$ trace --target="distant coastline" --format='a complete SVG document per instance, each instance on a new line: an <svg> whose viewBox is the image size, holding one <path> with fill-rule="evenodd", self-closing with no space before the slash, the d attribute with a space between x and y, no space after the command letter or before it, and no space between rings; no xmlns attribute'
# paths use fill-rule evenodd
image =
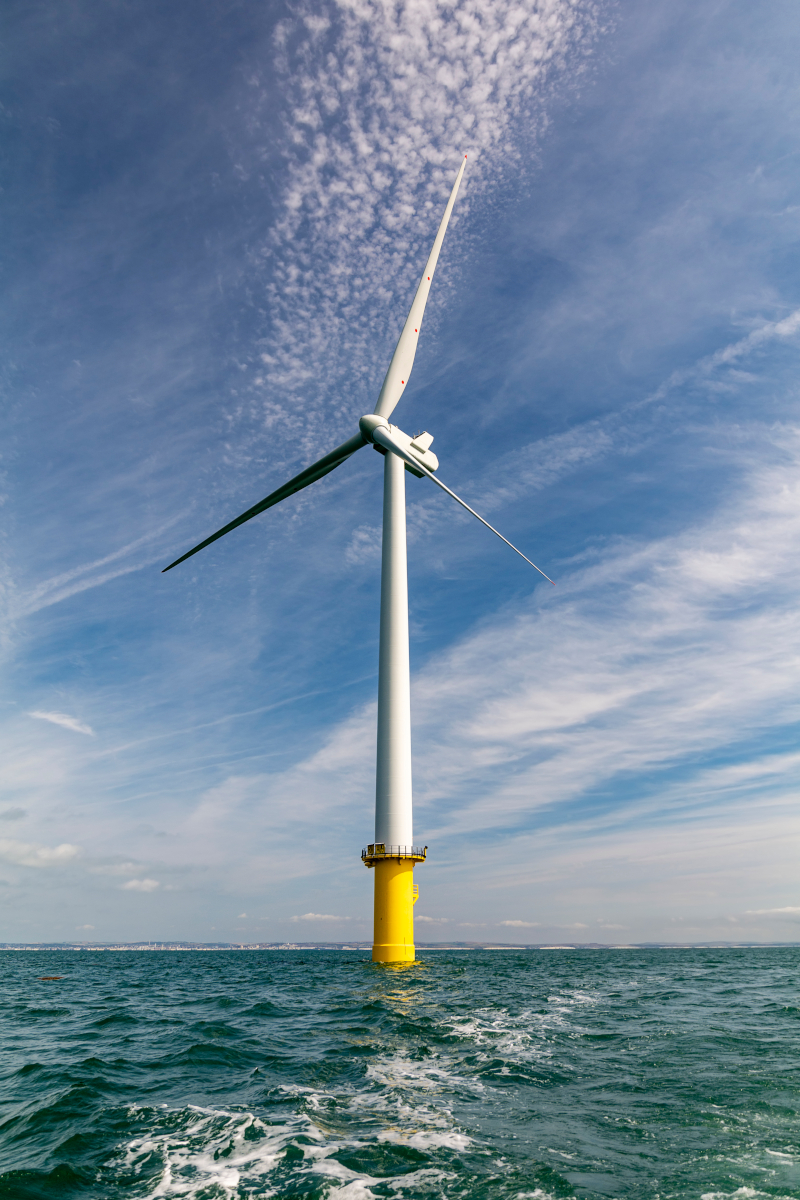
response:
<svg viewBox="0 0 800 1200"><path fill-rule="evenodd" d="M0 951L208 951L260 951L313 950L370 951L372 943L348 941L336 942L306 942L212 943L151 941L106 943L94 942L64 942L0 943ZM628 943L596 943L526 944L486 942L415 943L418 951L472 950L520 950L537 951L574 950L622 950L697 949L791 948L800 946L800 942L731 942L709 941L692 943L664 942Z"/></svg>

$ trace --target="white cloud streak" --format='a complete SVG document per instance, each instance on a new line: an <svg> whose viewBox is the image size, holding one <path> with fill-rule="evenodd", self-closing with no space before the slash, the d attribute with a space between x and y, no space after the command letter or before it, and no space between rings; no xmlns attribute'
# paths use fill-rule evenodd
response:
<svg viewBox="0 0 800 1200"><path fill-rule="evenodd" d="M800 548L800 431L787 427L739 431L738 453L748 446L742 481L731 499L708 518L675 535L644 544L622 542L560 581L557 603L550 596L482 628L428 664L413 680L413 698L417 826L429 837L504 830L528 823L536 811L552 810L547 820L559 825L562 806L578 803L597 833L619 821L682 820L733 806L751 794L777 794L800 781L800 758L796 752L750 755L737 763L738 744L797 720L800 713L800 623L796 603L796 564ZM372 765L362 751L374 738L374 705L352 714L315 755L267 785L271 796L304 796L308 816L336 803L337 796L364 796L365 807L372 787ZM626 780L654 776L634 799L626 799ZM697 756L714 752L726 760L716 765L693 766ZM596 807L589 797L598 790L615 797ZM672 783L669 772L680 769L680 781Z"/></svg>
<svg viewBox="0 0 800 1200"><path fill-rule="evenodd" d="M758 353L771 343L796 341L800 330L800 308L781 320L764 322L744 338L737 339L690 367L674 373L652 394L603 417L587 421L563 433L541 438L494 459L489 467L471 480L469 499L482 514L490 514L548 488L597 462L635 453L652 434L636 422L640 411L664 401L669 394L688 385L716 390L728 386L733 365L750 354ZM423 496L422 500L411 500L408 506L408 539L411 544L442 527L473 520L461 511L440 503L440 497ZM372 565L381 558L381 531L379 526L362 526L353 531L344 556L349 566Z"/></svg>
<svg viewBox="0 0 800 1200"><path fill-rule="evenodd" d="M418 771L439 811L445 796L455 798L481 780L474 799L453 809L441 832L514 824L538 807L574 800L594 788L622 784L626 776L688 763L694 755L714 749L732 752L738 740L797 719L800 664L800 625L794 601L794 563L800 548L800 490L797 485L800 433L776 429L769 461L756 464L738 497L704 524L644 547L622 544L601 562L577 571L560 585L559 601L474 636L431 666L415 687L415 719L427 742L447 745ZM786 761L784 779L797 777L797 763Z"/></svg>
<svg viewBox="0 0 800 1200"><path fill-rule="evenodd" d="M150 878L132 879L121 885L121 890L141 892L142 893L149 893L157 890L160 886L160 882Z"/></svg>
<svg viewBox="0 0 800 1200"><path fill-rule="evenodd" d="M716 371L727 368L733 369L740 360L760 351L771 342L794 340L800 332L800 309L795 309L785 317L775 321L767 321L760 324L747 335L705 357L691 367L673 372L656 391L633 407L638 407L663 400L671 392L690 383L710 383Z"/></svg>
<svg viewBox="0 0 800 1200"><path fill-rule="evenodd" d="M290 919L295 922L300 921L346 922L352 918L329 914L324 914L309 912L304 914L294 916Z"/></svg>
<svg viewBox="0 0 800 1200"><path fill-rule="evenodd" d="M43 720L74 732L91 736L95 736L94 730L89 725L82 722L77 718L58 712L49 712L36 710L28 713L29 716L39 720Z"/></svg>
<svg viewBox="0 0 800 1200"><path fill-rule="evenodd" d="M8 619L15 620L28 616L82 592L102 585L123 575L137 571L159 560L162 552L151 553L142 559L136 552L160 537L186 515L182 511L162 523L155 529L101 558L75 567L39 582L26 591L9 590ZM112 563L117 564L109 570L104 570ZM119 562L133 556L133 561Z"/></svg>
<svg viewBox="0 0 800 1200"><path fill-rule="evenodd" d="M745 915L749 916L758 915L765 915L769 916L782 915L800 916L800 906L785 906L777 908L765 909L746 910Z"/></svg>

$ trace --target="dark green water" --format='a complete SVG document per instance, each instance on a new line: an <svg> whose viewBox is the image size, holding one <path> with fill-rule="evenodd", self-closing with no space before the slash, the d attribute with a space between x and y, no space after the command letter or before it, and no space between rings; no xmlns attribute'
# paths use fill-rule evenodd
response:
<svg viewBox="0 0 800 1200"><path fill-rule="evenodd" d="M394 1198L703 1197L800 1197L800 951L795 949L648 951L480 951L430 953L406 968L373 966L362 952L7 952L2 954L2 1111L0 1129L0 1196L23 1200L35 1197L284 1197Z"/></svg>

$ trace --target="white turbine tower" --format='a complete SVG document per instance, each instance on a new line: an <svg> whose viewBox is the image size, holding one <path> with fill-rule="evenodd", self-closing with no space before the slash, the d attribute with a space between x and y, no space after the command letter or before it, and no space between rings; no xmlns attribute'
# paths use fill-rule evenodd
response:
<svg viewBox="0 0 800 1200"><path fill-rule="evenodd" d="M428 432L412 438L388 422L412 371L423 315L443 240L466 164L466 155L457 176L407 319L386 374L374 413L361 417L357 434L163 569L170 570L238 526L304 488L342 464L356 451L369 443L384 456L384 483L375 826L375 841L361 852L366 866L375 868L374 930L373 961L409 961L414 959L413 908L417 891L413 884L413 864L425 860L427 848L413 844L411 737L405 494L405 471L432 480L550 581L554 582L434 475L440 464L430 449L433 438Z"/></svg>

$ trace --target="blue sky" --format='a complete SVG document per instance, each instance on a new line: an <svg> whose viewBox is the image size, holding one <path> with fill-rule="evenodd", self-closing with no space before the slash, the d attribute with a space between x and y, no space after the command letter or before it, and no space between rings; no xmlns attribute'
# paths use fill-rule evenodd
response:
<svg viewBox="0 0 800 1200"><path fill-rule="evenodd" d="M419 940L590 941L797 939L800 928L798 833L800 626L796 600L800 540L798 79L800 17L793 3L524 0L318 3L13 3L2 97L4 155L3 428L3 794L0 806L0 939L368 939L372 884L358 854L372 834L382 465L371 450L165 576L159 568L348 436L374 402L463 152L470 162L440 262L411 382L394 417L407 432L431 431L443 479L558 581L555 590L425 480L408 480L416 838L429 844L418 909Z"/></svg>

